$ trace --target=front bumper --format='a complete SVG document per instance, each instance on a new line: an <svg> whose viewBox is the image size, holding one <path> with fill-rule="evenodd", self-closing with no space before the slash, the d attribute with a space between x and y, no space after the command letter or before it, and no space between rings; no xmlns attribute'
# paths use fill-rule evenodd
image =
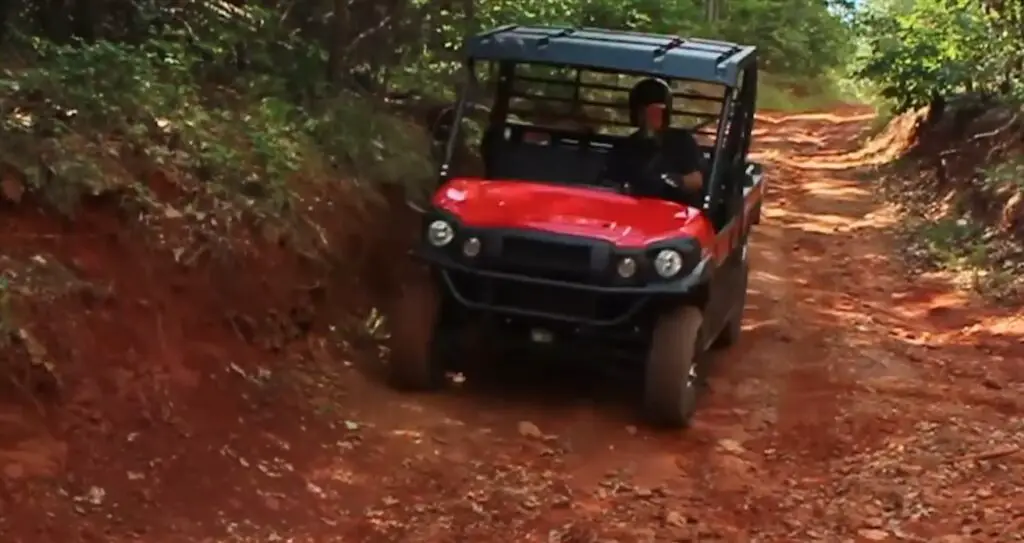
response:
<svg viewBox="0 0 1024 543"><path fill-rule="evenodd" d="M422 249L414 252L415 256L430 265L436 273L442 286L454 300L469 310L503 316L595 327L616 327L629 323L645 310L654 305L683 297L706 282L712 266L710 259L702 260L687 273L676 279L636 285L611 285L564 281L479 268L452 256L449 252L431 249Z"/></svg>

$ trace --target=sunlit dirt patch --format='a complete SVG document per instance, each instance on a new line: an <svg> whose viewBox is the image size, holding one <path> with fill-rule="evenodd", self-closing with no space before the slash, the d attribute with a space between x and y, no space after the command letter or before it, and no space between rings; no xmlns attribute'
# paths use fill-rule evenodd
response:
<svg viewBox="0 0 1024 543"><path fill-rule="evenodd" d="M890 163L900 157L910 149L916 141L918 129L925 115L925 111L917 111L900 116L890 122L882 132L863 141L863 131L859 132L847 130L831 130L827 141L834 150L828 151L817 150L809 154L802 153L799 149L785 152L775 152L767 151L764 157L783 165L801 170L820 170L843 171L862 170ZM798 139L803 136L799 133L793 136L781 136L783 140L794 136Z"/></svg>
<svg viewBox="0 0 1024 543"><path fill-rule="evenodd" d="M862 124L875 118L875 113L870 107L860 106L850 106L845 108L838 108L834 111L829 113L813 113L793 114L777 112L761 111L756 115L756 121L773 125L794 123L794 128L807 126L796 124L802 122L815 122L833 126L851 123Z"/></svg>

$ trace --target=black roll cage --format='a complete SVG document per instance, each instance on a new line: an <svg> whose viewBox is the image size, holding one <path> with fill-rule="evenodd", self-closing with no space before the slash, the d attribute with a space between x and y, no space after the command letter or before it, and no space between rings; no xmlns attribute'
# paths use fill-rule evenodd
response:
<svg viewBox="0 0 1024 543"><path fill-rule="evenodd" d="M699 123L689 128L693 133L711 136L705 129L718 121L714 133L714 150L702 207L706 214L718 225L724 224L736 207L733 194L721 194L725 170L742 165L749 150L755 110L757 79L757 63L751 61L744 68L736 85L726 85L718 81L676 80L719 85L724 89L722 98L685 92L672 91L672 97L721 103L718 115L672 108L672 104L665 104L665 126L671 126L673 116L679 115L702 119ZM621 104L580 99L580 92L583 88L616 91L629 90L619 86L592 82L582 83L582 73L586 71L626 75L659 77L659 75L640 72L605 71L591 66L577 65L552 65L576 70L576 79L572 81L515 75L515 67L521 63L511 60L499 60L498 65L499 76L494 104L490 112L489 124L507 123L508 113L516 113L510 105L513 97L540 101L571 102L576 106L587 105L621 109ZM459 132L469 104L478 87L476 59L470 58L464 62L466 79L460 88L439 171L441 183L449 178L452 158L459 140ZM574 97L570 99L517 92L514 85L516 80L558 85L574 86ZM604 124L626 126L630 124L606 120ZM743 106L740 115L736 115L737 102ZM731 159L741 164L727 164ZM738 148L728 149L738 144Z"/></svg>

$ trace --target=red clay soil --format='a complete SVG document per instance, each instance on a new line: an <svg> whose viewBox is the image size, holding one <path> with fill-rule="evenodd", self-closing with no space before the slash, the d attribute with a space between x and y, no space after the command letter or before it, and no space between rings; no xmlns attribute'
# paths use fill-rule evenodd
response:
<svg viewBox="0 0 1024 543"><path fill-rule="evenodd" d="M185 270L99 209L68 226L25 207L0 213L0 243L5 255L59 261L87 285L24 314L25 327L45 350L60 381L48 391L19 383L0 389L0 540L12 542L358 542L929 541L1017 541L1024 524L1024 315L984 305L939 283L907 278L895 259L887 229L894 217L872 199L872 186L857 181L857 138L869 122L867 112L854 108L825 115L765 115L757 132L772 189L753 245L755 262L741 344L719 355L704 403L689 431L659 432L636 424L628 393L600 378L512 380L499 389L466 384L442 395L402 395L388 390L362 369L376 363L377 348L325 325L354 291L328 285L327 303L309 294L307 270L265 248L250 262ZM294 315L311 309L312 324ZM267 323L270 308L283 317Z"/></svg>

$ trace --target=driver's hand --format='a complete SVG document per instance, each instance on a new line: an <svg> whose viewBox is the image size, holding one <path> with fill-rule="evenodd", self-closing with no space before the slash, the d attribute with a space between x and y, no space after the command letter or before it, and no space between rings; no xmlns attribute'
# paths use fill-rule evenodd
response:
<svg viewBox="0 0 1024 543"><path fill-rule="evenodd" d="M659 156L648 161L642 171L638 172L639 176L649 180L652 179L659 179L663 181L668 177L666 174L667 169L660 158Z"/></svg>
<svg viewBox="0 0 1024 543"><path fill-rule="evenodd" d="M699 170L682 176L682 184L684 189L692 193L701 193L703 190L703 175Z"/></svg>
<svg viewBox="0 0 1024 543"><path fill-rule="evenodd" d="M703 189L703 175L699 172L694 172L681 176L676 176L662 173L660 176L661 181L667 185L677 190L680 190L689 194L701 194Z"/></svg>

